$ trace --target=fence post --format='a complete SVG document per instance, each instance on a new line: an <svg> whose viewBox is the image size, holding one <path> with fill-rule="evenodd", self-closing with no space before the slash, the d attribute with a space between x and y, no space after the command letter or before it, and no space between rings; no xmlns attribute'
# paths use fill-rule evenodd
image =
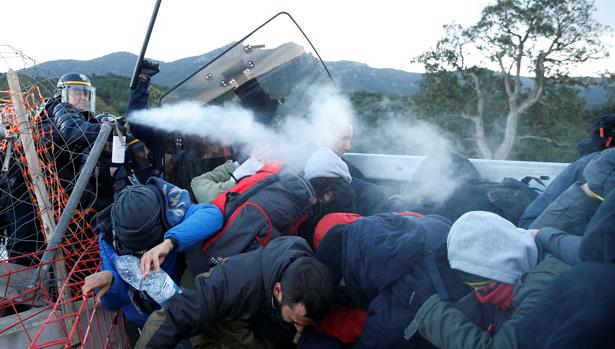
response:
<svg viewBox="0 0 615 349"><path fill-rule="evenodd" d="M19 140L22 145L31 179L34 189L35 196L40 213L46 240L49 241L56 226L49 198L47 187L44 181L44 175L42 171L31 131L29 119L19 80L15 72L11 68L7 73L7 78L10 90L11 100L14 107L18 121L19 129ZM66 292L62 292L61 297L63 302L62 309L66 316L64 322L68 330L72 329L74 323L74 319L68 315L74 312L72 305L68 300L70 299L70 288L65 288ZM56 281L60 293L67 278L66 268L64 260L54 261ZM79 339L72 338L71 343L76 345L75 340Z"/></svg>

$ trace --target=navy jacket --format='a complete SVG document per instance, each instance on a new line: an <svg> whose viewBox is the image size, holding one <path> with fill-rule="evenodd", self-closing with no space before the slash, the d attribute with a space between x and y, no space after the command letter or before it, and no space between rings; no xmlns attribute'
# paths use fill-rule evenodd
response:
<svg viewBox="0 0 615 349"><path fill-rule="evenodd" d="M574 183L545 208L543 212L530 224L530 228L534 229L538 229L546 227L551 227L559 229L575 235L582 235L585 230L587 225L600 203L598 199L589 196L584 193L580 187L580 183Z"/></svg>
<svg viewBox="0 0 615 349"><path fill-rule="evenodd" d="M352 187L355 194L355 201L358 212L357 213L363 216L368 216L383 212L382 207L387 201L387 198L383 191L377 185L362 179L352 177Z"/></svg>
<svg viewBox="0 0 615 349"><path fill-rule="evenodd" d="M100 130L101 125L97 122L89 122L89 113L80 111L70 104L66 103L60 103L53 108L53 116L54 122L64 142L70 146L72 150L79 151L90 147L96 139Z"/></svg>
<svg viewBox="0 0 615 349"><path fill-rule="evenodd" d="M516 328L516 336L518 348L522 349L529 348L535 349L544 348L556 349L591 348L611 348L615 342L615 332L612 327L615 322L615 265L603 263L590 262L577 265L557 278L553 282L546 290L534 307L521 321Z"/></svg>
<svg viewBox="0 0 615 349"><path fill-rule="evenodd" d="M587 227L580 245L579 256L583 261L596 261L610 263L615 263L615 190L612 190L604 199L594 214Z"/></svg>
<svg viewBox="0 0 615 349"><path fill-rule="evenodd" d="M555 200L558 196L572 185L578 181L584 181L583 175L583 171L588 162L590 161L600 153L598 152L594 152L579 159L565 168L541 194L537 197L528 205L519 221L519 227L526 229L528 229L532 222L544 211L547 206Z"/></svg>
<svg viewBox="0 0 615 349"><path fill-rule="evenodd" d="M463 296L468 290L459 280L448 264L446 257L446 240L451 223L446 218L438 216L427 216L419 218L406 217L395 214L382 214L361 219L352 224L342 239L342 273L344 284L344 292L356 306L368 309L369 314L360 339L352 348L406 348L410 343L403 338L404 325L409 323L424 300L436 292L434 282L426 264L428 256L434 257L434 266L443 281L443 285L453 299ZM417 335L412 345L426 345ZM433 249L433 254L428 253Z"/></svg>
<svg viewBox="0 0 615 349"><path fill-rule="evenodd" d="M611 191L597 209L588 224L582 236L574 235L558 229L548 227L540 229L536 237L537 242L542 246L545 251L553 254L563 261L569 264L577 264L583 261L594 261L610 263L615 263L615 233L613 229L615 225L615 191Z"/></svg>

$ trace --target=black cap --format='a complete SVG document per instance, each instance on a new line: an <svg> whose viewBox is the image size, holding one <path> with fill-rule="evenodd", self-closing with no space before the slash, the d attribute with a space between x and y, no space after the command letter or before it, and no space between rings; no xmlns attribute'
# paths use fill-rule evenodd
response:
<svg viewBox="0 0 615 349"><path fill-rule="evenodd" d="M615 145L615 114L608 114L599 118L593 125L590 135L581 141L577 146L578 151L582 156L611 147Z"/></svg>
<svg viewBox="0 0 615 349"><path fill-rule="evenodd" d="M136 252L147 250L162 242L164 231L161 220L161 201L159 197L158 189L152 185L136 185L127 187L120 192L115 199L112 208L112 221L114 240L116 247L119 247L118 254L133 254Z"/></svg>

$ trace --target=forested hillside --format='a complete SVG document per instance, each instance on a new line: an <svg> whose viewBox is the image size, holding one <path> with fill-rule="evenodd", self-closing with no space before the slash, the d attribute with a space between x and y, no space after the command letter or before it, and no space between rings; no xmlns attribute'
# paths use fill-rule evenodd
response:
<svg viewBox="0 0 615 349"><path fill-rule="evenodd" d="M413 154L411 149L405 148L402 143L384 139L380 142L373 142L373 130L384 127L391 122L401 125L411 126L422 120L438 128L442 136L449 140L458 151L469 157L480 157L473 139L473 126L471 122L455 116L454 96L448 95L437 89L437 85L424 79L419 85L419 93L412 96L404 96L364 91L346 91L358 118L353 143L353 151L371 153L402 154ZM580 97L577 89L564 85L550 89L544 100L529 110L527 115L519 125L519 137L509 159L514 160L568 162L577 159L576 144L587 135L594 120L601 115L608 113L615 113L615 89L610 88L608 102L598 107L588 108L584 99ZM97 90L97 111L121 115L127 112L130 78L113 75L95 75L90 78ZM495 115L502 107L505 98L501 90L490 98L489 107L490 113ZM150 105L156 105L159 97L168 88L153 84L150 89ZM56 81L44 80L41 91L53 91ZM24 76L21 82L27 86L32 82ZM6 81L1 81L0 89L7 89ZM496 128L490 131L496 133L502 130ZM411 133L406 137L414 137Z"/></svg>
<svg viewBox="0 0 615 349"><path fill-rule="evenodd" d="M109 112L116 115L122 115L126 113L128 105L130 78L113 75L99 76L95 75L91 77L92 83L96 88L97 102L97 110L103 112L101 111ZM149 88L150 93L149 100L150 105L155 105L161 95L168 88L153 84Z"/></svg>

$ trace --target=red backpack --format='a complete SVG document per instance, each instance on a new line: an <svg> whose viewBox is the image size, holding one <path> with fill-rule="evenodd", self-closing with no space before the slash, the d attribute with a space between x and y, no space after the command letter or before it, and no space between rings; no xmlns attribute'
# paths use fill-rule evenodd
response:
<svg viewBox="0 0 615 349"><path fill-rule="evenodd" d="M308 219L316 202L316 197L314 191L309 182L290 167L283 166L280 161L270 161L253 175L242 179L232 188L221 194L212 201L222 212L224 216L224 225L221 230L202 244L198 244L189 249L186 254L189 267L196 275L207 271L227 257L252 250L261 246L265 246L270 240L283 235L291 235L296 234L298 227Z"/></svg>

